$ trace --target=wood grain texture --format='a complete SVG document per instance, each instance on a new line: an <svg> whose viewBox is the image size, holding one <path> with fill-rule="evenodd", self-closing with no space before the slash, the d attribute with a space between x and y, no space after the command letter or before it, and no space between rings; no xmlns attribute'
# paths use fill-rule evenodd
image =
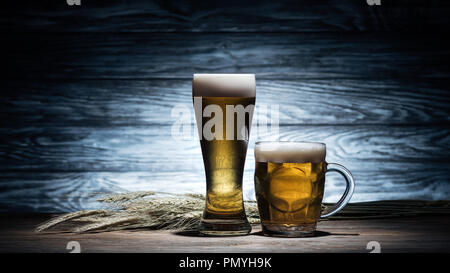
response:
<svg viewBox="0 0 450 273"><path fill-rule="evenodd" d="M0 12L1 31L78 32L216 32L276 32L367 31L444 31L449 29L448 20L450 13L450 7L447 1L430 1L410 0L382 1L381 6L369 6L365 0L349 0L344 2L328 0L306 0L302 1L290 0L271 1L267 0L227 1L125 1L121 0L107 1L84 1L81 6L68 6L65 1L38 1L24 0L19 3L5 2Z"/></svg>
<svg viewBox="0 0 450 273"><path fill-rule="evenodd" d="M197 130L192 125L191 138L185 140L172 137L170 126L118 127L111 128L71 127L62 127L29 128L13 130L1 128L1 171L29 171L34 170L65 171L175 171L202 170L200 146L196 138ZM279 129L279 134L275 133L258 134L255 129L251 135L248 153L252 157L254 141L271 139L288 140L304 140L325 142L328 146L327 153L329 160L357 164L360 170L372 169L373 165L403 163L416 163L425 166L431 163L448 163L449 128L394 126L390 127L358 126L284 126ZM195 157L197 164L191 163ZM369 168L363 168L366 163Z"/></svg>
<svg viewBox="0 0 450 273"><path fill-rule="evenodd" d="M325 221L318 222L319 236L310 238L279 238L262 236L260 226L254 225L251 234L247 236L225 237L200 237L194 232L184 232L153 230L142 230L120 231L90 234L52 233L39 234L34 231L35 226L50 218L49 214L30 214L26 215L2 214L0 228L0 252L69 252L66 247L68 241L79 241L82 253L102 252L144 252L211 253L215 252L222 253L312 253L337 253L341 252L362 253L371 252L366 248L369 241L379 241L382 253L414 252L418 253L433 252L449 252L450 239L448 235L448 227L450 220L448 214L435 216L431 216L385 219ZM376 202L372 205L376 209ZM166 265L167 269L172 265ZM177 270L176 265L172 269Z"/></svg>
<svg viewBox="0 0 450 273"><path fill-rule="evenodd" d="M68 81L9 81L4 88L5 94L0 102L0 124L4 127L14 128L31 126L40 127L76 126L87 127L171 125L180 118L180 110L187 110L191 116L186 119L194 124L194 116L192 104L191 80L72 80ZM270 123L272 106L279 105L279 124L284 125L441 125L450 123L450 92L447 86L450 82L445 79L427 79L419 82L399 79L372 80L368 79L331 79L329 80L257 80L257 99L254 119L255 123L265 120Z"/></svg>
<svg viewBox="0 0 450 273"><path fill-rule="evenodd" d="M170 126L131 127L107 128L87 127L61 127L31 128L2 131L0 167L0 207L7 210L64 211L98 208L99 204L95 201L98 193L150 190L179 193L203 193L205 185L203 163L198 140L172 140ZM328 146L327 161L343 164L353 172L357 185L352 201L364 201L386 199L445 199L449 195L448 158L449 132L448 128L401 126L397 127L351 126L282 126L280 130L280 140L304 140L325 142ZM256 140L273 138L271 134L256 136L255 132L251 137L244 175L244 198L254 199L253 175L254 167L253 147ZM337 201L344 190L343 180L337 175L329 174L325 201Z"/></svg>
<svg viewBox="0 0 450 273"><path fill-rule="evenodd" d="M45 212L56 213L92 209L107 209L104 203L98 202L97 199L111 193L122 193L134 191L154 191L176 193L189 193L204 194L206 185L203 171L194 170L190 171L180 171L102 172L4 172L0 172L0 212ZM393 199L444 200L450 194L447 185L449 181L446 166L437 164L433 169L415 164L404 164L395 169L391 165L389 170L381 167L365 171L351 169L357 184L352 202ZM331 174L327 176L324 202L333 203L339 199L344 191L344 183L341 177ZM253 180L252 165L248 164L244 176L244 183L243 187L245 200L255 200Z"/></svg>
<svg viewBox="0 0 450 273"><path fill-rule="evenodd" d="M84 1L80 7L68 7L65 1L26 1L3 3L0 15L2 39L2 74L6 79L1 88L3 95L0 101L0 211L69 211L97 207L96 194L138 190L158 190L176 192L204 192L204 176L200 148L196 139L172 140L171 126L177 118L170 114L175 105L182 105L191 111L191 79L193 73L255 73L257 77L257 105L280 104L280 139L322 141L328 144L328 160L343 163L354 173L358 184L353 201L408 198L449 199L449 114L450 42L444 39L450 25L450 4L446 1L382 1L382 6L368 6L364 0L344 1L219 1L200 3L193 1ZM253 142L258 139L276 138L275 132L261 133L254 128L247 160L244 185L246 198L253 198ZM331 174L327 186L328 200L334 201L343 190L342 180ZM257 112L254 125L266 116L261 112ZM196 134L191 115L191 134Z"/></svg>
<svg viewBox="0 0 450 273"><path fill-rule="evenodd" d="M27 33L25 34L7 34L2 36L7 54L4 73L7 78L34 79L97 79L101 78L142 79L178 78L191 79L193 73L256 73L259 79L364 78L380 79L401 77L409 79L414 78L448 78L450 74L448 63L450 42L438 34L425 34L419 36L415 34L369 33L307 33L285 34L255 33L250 34L210 33L162 33L158 34L134 33L105 33L101 35L93 33L63 34Z"/></svg>

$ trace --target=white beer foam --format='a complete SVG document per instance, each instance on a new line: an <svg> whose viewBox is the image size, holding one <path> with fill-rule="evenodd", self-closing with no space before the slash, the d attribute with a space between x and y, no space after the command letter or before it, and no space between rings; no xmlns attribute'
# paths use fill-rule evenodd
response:
<svg viewBox="0 0 450 273"><path fill-rule="evenodd" d="M308 162L317 163L325 161L326 153L326 145L322 143L312 142L260 142L255 145L255 158L257 162L299 163L303 163Z"/></svg>
<svg viewBox="0 0 450 273"><path fill-rule="evenodd" d="M256 93L255 76L254 74L194 74L193 79L193 96L226 97L255 97Z"/></svg>

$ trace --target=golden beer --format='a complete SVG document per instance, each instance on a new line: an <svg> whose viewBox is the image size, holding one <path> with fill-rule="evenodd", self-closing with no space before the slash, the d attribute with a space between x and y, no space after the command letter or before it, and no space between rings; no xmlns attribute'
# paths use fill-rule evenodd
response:
<svg viewBox="0 0 450 273"><path fill-rule="evenodd" d="M296 237L313 236L317 222L321 215L321 205L324 193L325 177L328 165L325 161L325 145L321 143L283 142L263 142L257 144L255 148L256 165L255 170L255 190L261 222L264 234L288 237ZM339 204L340 208L332 212L334 214L346 204ZM354 181L350 175L351 183ZM337 171L338 165L333 170Z"/></svg>
<svg viewBox="0 0 450 273"><path fill-rule="evenodd" d="M315 163L311 162L301 163L256 162L255 179L255 187L261 221L266 225L280 225L288 228L293 226L306 225L314 225L320 215L325 179L325 162Z"/></svg>
<svg viewBox="0 0 450 273"><path fill-rule="evenodd" d="M231 74L195 74L193 84L194 106L199 130L200 140L206 177L206 203L200 227L200 233L208 235L240 235L249 234L251 227L247 220L243 204L243 196L242 187L243 173L248 143L248 139L255 100L254 91L248 89L248 84L241 87L232 80L242 81L242 77ZM245 76L244 78L251 81L252 77ZM199 100L200 105L195 104Z"/></svg>

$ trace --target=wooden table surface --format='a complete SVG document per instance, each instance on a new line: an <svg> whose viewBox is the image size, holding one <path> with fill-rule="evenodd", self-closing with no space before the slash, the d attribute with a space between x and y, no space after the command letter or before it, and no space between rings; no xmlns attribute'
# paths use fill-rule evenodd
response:
<svg viewBox="0 0 450 273"><path fill-rule="evenodd" d="M71 252L65 248L68 242L73 241L80 242L81 252L206 252L310 252L358 252L362 253L371 252L367 248L368 241L378 241L382 252L450 252L450 236L447 229L450 224L450 218L449 214L414 217L406 217L386 219L346 220L323 221L318 224L318 233L316 238L277 238L262 236L260 225L254 225L252 233L248 236L224 237L200 237L194 232L184 232L153 230L137 230L84 234L62 233L38 233L34 231L35 226L49 218L51 214L2 214L0 226L0 252Z"/></svg>

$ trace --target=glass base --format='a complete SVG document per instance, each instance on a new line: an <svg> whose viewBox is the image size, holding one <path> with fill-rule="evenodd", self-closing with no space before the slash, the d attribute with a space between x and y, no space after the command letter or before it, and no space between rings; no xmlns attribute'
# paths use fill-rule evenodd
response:
<svg viewBox="0 0 450 273"><path fill-rule="evenodd" d="M208 236L235 236L248 235L251 231L251 226L248 221L238 220L229 220L219 219L221 220L202 219L199 230L200 234Z"/></svg>
<svg viewBox="0 0 450 273"><path fill-rule="evenodd" d="M262 228L263 234L267 236L286 237L315 237L316 223L307 223L299 225L292 226L288 225L272 224L266 224L262 223Z"/></svg>

